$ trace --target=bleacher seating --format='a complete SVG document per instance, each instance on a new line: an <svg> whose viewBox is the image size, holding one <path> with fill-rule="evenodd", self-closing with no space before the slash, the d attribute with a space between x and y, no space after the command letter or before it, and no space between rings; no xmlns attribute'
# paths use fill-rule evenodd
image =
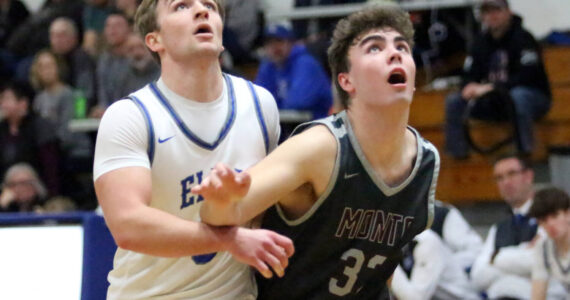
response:
<svg viewBox="0 0 570 300"><path fill-rule="evenodd" d="M419 88L415 95L410 114L410 124L439 149L442 158L440 176L438 184L437 197L442 200L454 203L469 201L494 201L500 199L496 185L492 177L492 165L494 156L471 155L469 159L458 161L452 159L444 153L444 132L445 96L451 91L423 91ZM545 118L537 122L535 129L536 149L532 156L532 160L536 162L544 162L548 158L548 147L563 145L570 145L570 47L551 46L544 49L543 55L547 72L550 80L553 96L552 108ZM497 126L482 123L473 130L473 136L479 140L491 139L495 141L498 135L504 134L504 130Z"/></svg>

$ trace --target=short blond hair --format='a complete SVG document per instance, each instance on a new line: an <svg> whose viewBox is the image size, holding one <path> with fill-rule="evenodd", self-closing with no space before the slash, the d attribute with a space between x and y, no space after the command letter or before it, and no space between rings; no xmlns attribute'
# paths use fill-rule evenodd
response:
<svg viewBox="0 0 570 300"><path fill-rule="evenodd" d="M143 0L141 4L138 7L134 18L136 31L143 37L143 40L148 33L153 32L159 29L157 18L156 10L159 0ZM225 17L225 4L224 0L213 0L218 7L218 11L223 21ZM160 60L158 54L152 51L151 52L154 58L160 63Z"/></svg>

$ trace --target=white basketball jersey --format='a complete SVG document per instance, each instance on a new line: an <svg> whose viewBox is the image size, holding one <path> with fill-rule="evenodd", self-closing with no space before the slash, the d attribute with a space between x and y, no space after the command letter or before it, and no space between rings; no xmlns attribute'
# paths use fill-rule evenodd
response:
<svg viewBox="0 0 570 300"><path fill-rule="evenodd" d="M563 285L566 291L566 299L570 299L570 251L563 253L559 252L553 240L547 237L543 242L541 241L537 246L535 255L536 265L533 271L533 279L535 279L535 272L541 275L539 279L545 280L549 278L554 278L550 281L558 281Z"/></svg>
<svg viewBox="0 0 570 300"><path fill-rule="evenodd" d="M267 129L264 122L259 100L251 83L236 77L224 75L228 112L225 124L221 129L217 139L212 142L206 142L196 133L190 130L188 124L191 120L182 120L169 101L153 83L132 94L128 97L137 104L147 123L148 135L148 152L151 163L152 183L152 199L149 205L187 220L200 221L199 214L202 198L190 192L191 188L202 181L219 161L239 170L245 170L266 156L269 145ZM236 262L228 252L221 252L198 256L177 258L165 258L146 255L118 248L113 269L109 275L110 286L108 294L109 299L255 299L257 292L249 266Z"/></svg>

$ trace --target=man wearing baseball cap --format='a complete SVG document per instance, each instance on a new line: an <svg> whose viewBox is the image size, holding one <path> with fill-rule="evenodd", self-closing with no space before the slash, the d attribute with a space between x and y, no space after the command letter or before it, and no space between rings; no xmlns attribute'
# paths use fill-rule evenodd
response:
<svg viewBox="0 0 570 300"><path fill-rule="evenodd" d="M481 4L481 9L495 8L498 9L505 8L509 8L508 2L505 0L483 0L483 1Z"/></svg>
<svg viewBox="0 0 570 300"><path fill-rule="evenodd" d="M505 120L505 116L497 114L497 107L510 98L514 104L515 112L513 120L517 132L515 138L518 151L524 154L530 154L533 149L533 121L545 115L549 111L551 94L547 76L544 67L539 46L533 36L522 27L522 19L512 13L506 0L483 0L480 7L483 31L475 40L465 61L464 68L463 84L460 92L452 94L446 98L446 150L454 158L465 158L469 154L467 141L462 126L462 117L469 101L477 101L471 111L471 117L484 120ZM492 95L500 95L500 97L489 97Z"/></svg>
<svg viewBox="0 0 570 300"><path fill-rule="evenodd" d="M264 87L272 93L275 98L279 109L286 109L308 111L312 113L313 118L321 118L326 116L332 104L332 93L330 81L322 65L309 53L304 45L295 43L295 38L292 30L284 25L278 24L268 25L264 32L265 46L265 57L261 62L255 83ZM282 137L286 137L288 128L283 128Z"/></svg>

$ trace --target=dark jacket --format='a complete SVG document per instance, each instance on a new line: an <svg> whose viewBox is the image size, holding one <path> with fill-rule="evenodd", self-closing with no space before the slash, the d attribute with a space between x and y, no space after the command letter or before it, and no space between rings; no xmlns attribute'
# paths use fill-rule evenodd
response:
<svg viewBox="0 0 570 300"><path fill-rule="evenodd" d="M56 137L54 128L52 123L34 114L27 114L20 125L18 134L13 134L10 130L8 122L4 120L0 122L0 178L2 178L9 167L16 163L25 162L31 165L39 172L42 179L46 184L49 191L50 195L58 195L60 182L59 165L60 154L59 149L59 143Z"/></svg>
<svg viewBox="0 0 570 300"><path fill-rule="evenodd" d="M8 8L5 12L0 10L0 48L4 48L5 44L12 34L18 27L21 24L27 19L30 14L25 5L21 1L17 0L9 1Z"/></svg>
<svg viewBox="0 0 570 300"><path fill-rule="evenodd" d="M517 16L513 16L511 26L502 38L498 40L494 39L489 32L485 32L476 38L465 64L464 85L470 82L489 83L493 83L498 89L510 89L516 86L534 87L540 90L549 97L551 96L550 88L547 76L544 68L541 51L539 45L531 34L522 27L522 19Z"/></svg>

